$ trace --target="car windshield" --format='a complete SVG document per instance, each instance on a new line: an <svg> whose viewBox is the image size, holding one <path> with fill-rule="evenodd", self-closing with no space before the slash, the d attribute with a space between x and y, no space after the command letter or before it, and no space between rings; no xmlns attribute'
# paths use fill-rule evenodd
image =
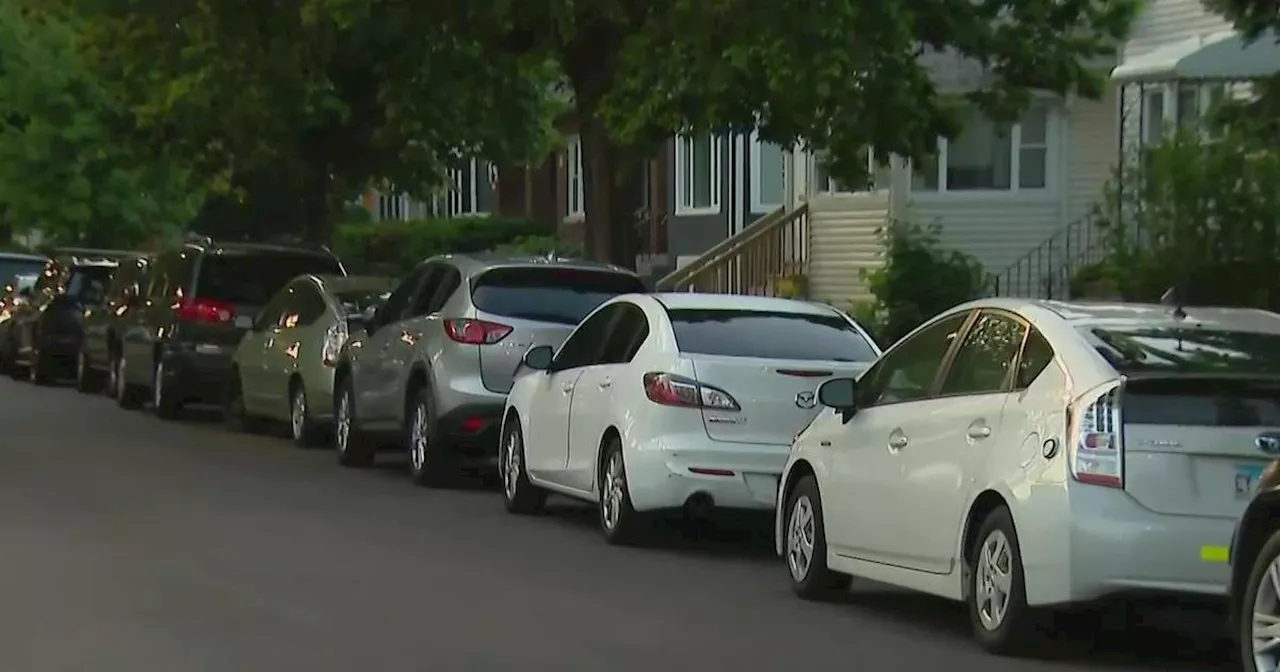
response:
<svg viewBox="0 0 1280 672"><path fill-rule="evenodd" d="M339 304L345 316L361 315L385 302L390 295L389 290L351 289L334 292L334 297Z"/></svg>
<svg viewBox="0 0 1280 672"><path fill-rule="evenodd" d="M298 253L272 253L268 254L208 254L201 261L200 274L195 293L202 298L248 306L263 306L278 291L296 277L308 274L327 275L343 275L339 261L329 256Z"/></svg>
<svg viewBox="0 0 1280 672"><path fill-rule="evenodd" d="M38 275L45 266L46 261L42 259L6 258L0 256L0 286L11 283L15 276Z"/></svg>
<svg viewBox="0 0 1280 672"><path fill-rule="evenodd" d="M875 349L860 332L839 315L792 312L713 309L676 309L668 311L673 325L678 348L685 353L773 359L869 362L877 357Z"/></svg>
<svg viewBox="0 0 1280 672"><path fill-rule="evenodd" d="M1172 373L1195 374L1203 373L1280 375L1280 334L1274 333L1232 331L1194 327L1105 328L1094 326L1080 329L1084 336L1118 373Z"/></svg>
<svg viewBox="0 0 1280 672"><path fill-rule="evenodd" d="M645 288L638 278L632 275L607 271L560 268L499 268L486 272L475 281L471 298L476 308L492 315L571 325L576 324L602 303L617 295L644 292Z"/></svg>

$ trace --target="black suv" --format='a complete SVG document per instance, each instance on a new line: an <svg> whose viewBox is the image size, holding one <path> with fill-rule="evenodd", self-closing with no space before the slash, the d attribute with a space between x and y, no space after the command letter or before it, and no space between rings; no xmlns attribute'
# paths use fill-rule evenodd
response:
<svg viewBox="0 0 1280 672"><path fill-rule="evenodd" d="M132 317L132 313L140 304L138 298L146 288L147 276L150 260L148 256L137 255L121 258L112 276L106 292L105 300L99 305L86 306L83 316L83 328L84 334L76 366L76 390L86 393L93 393L100 390L105 379L107 395L115 396L114 369L111 365L120 351L120 325L125 323Z"/></svg>
<svg viewBox="0 0 1280 672"><path fill-rule="evenodd" d="M152 256L145 290L136 299L129 316L117 326L120 342L111 364L115 372L115 398L123 408L137 407L149 399L160 418L171 418L187 403L221 403L232 368L232 357L241 338L267 301L293 278L306 274L347 275L340 261L328 249L260 243L219 242L203 237L178 249Z"/></svg>
<svg viewBox="0 0 1280 672"><path fill-rule="evenodd" d="M55 252L36 279L30 299L15 309L6 344L5 361L10 364L10 374L16 379L26 374L32 382L43 384L59 373L68 372L79 350L83 334L82 315L86 307L100 304L104 297L107 283L117 264L116 259L122 252L109 250L65 249Z"/></svg>

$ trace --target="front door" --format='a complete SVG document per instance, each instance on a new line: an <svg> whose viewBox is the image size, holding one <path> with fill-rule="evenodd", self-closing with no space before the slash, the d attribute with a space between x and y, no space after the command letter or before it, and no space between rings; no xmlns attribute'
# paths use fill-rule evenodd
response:
<svg viewBox="0 0 1280 672"><path fill-rule="evenodd" d="M274 296L256 317L252 328L247 332L237 350L238 364L241 378L242 394L246 410L256 414L273 415L269 387L267 382L266 369L268 361L268 353L274 345L282 317L287 306L287 289Z"/></svg>
<svg viewBox="0 0 1280 672"><path fill-rule="evenodd" d="M392 409L386 395L390 385L386 379L391 369L383 363L390 356L395 340L402 336L401 321L406 318L427 270L426 265L420 265L401 281L386 302L379 307L370 326L369 334L362 343L358 369L353 377L357 398L357 412L364 427L370 429L393 424L398 414Z"/></svg>

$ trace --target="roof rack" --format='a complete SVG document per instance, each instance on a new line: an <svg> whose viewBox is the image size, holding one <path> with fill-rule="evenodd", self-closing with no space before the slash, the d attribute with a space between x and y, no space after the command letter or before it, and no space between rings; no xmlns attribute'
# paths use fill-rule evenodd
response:
<svg viewBox="0 0 1280 672"><path fill-rule="evenodd" d="M65 247L61 247L53 249L53 254L58 255L64 255L88 257L114 258L139 254L135 251L94 248Z"/></svg>

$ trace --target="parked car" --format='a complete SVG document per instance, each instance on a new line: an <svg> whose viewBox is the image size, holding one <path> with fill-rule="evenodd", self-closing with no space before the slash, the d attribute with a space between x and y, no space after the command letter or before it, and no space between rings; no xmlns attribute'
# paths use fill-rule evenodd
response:
<svg viewBox="0 0 1280 672"><path fill-rule="evenodd" d="M534 373L518 377L508 399L498 455L507 509L518 514L536 512L549 491L596 502L603 535L610 543L632 543L642 538L647 512L682 508L695 517L705 517L716 508L772 510L793 437L817 414L814 390L823 379L860 374L880 353L873 340L851 320L831 307L784 299L687 293L625 296L610 301L587 317L557 351L545 344L527 351L523 364Z"/></svg>
<svg viewBox="0 0 1280 672"><path fill-rule="evenodd" d="M70 372L78 353L83 335L82 315L86 307L99 304L103 299L107 282L117 263L114 258L116 251L76 249L55 254L46 264L33 285L31 299L14 308L5 358L10 365L10 375L17 379L25 374L32 383L46 384L57 374Z"/></svg>
<svg viewBox="0 0 1280 672"><path fill-rule="evenodd" d="M1280 424L1276 393L1280 380L1280 315L1259 310L991 299L947 310L894 345L859 379L834 379L818 388L819 401L828 409L798 436L783 480L776 523L777 543L794 591L804 598L821 598L846 588L853 575L967 602L975 638L992 652L1016 652L1030 640L1035 610L1148 591L1224 597L1231 577L1222 558L1264 460L1254 441Z"/></svg>
<svg viewBox="0 0 1280 672"><path fill-rule="evenodd" d="M22 305L31 299L33 288L39 273L26 275L21 274L12 277L9 282L0 289L0 373L8 373L11 369L10 353L17 348L10 346L10 335L14 317Z"/></svg>
<svg viewBox="0 0 1280 672"><path fill-rule="evenodd" d="M645 291L636 274L620 267L550 257L511 259L451 255L427 259L402 280L362 333L352 337L344 347L336 373L335 441L340 463L351 466L368 465L381 445L409 448L412 476L419 484L439 486L468 464L492 464L507 393L524 352L535 345L558 345L588 313L612 296Z"/></svg>
<svg viewBox="0 0 1280 672"><path fill-rule="evenodd" d="M1230 592L1233 627L1241 647L1240 658L1245 672L1273 672L1280 668L1280 461L1273 460L1258 474L1256 490L1236 530L1230 555L1232 579ZM1255 444L1260 454L1271 456L1280 455L1280 432L1272 430L1258 433ZM1269 396L1269 403L1272 409L1280 402L1280 389ZM1247 481L1237 486L1239 493L1247 492L1249 488Z"/></svg>
<svg viewBox="0 0 1280 672"><path fill-rule="evenodd" d="M39 274L44 268L49 259L43 255L8 252L0 252L0 285L11 285L16 276L33 276Z"/></svg>
<svg viewBox="0 0 1280 672"><path fill-rule="evenodd" d="M141 303L140 298L147 281L147 271L150 261L146 255L130 255L122 257L113 272L102 304L85 306L83 317L84 333L76 364L76 386L78 391L85 393L98 392L105 385L107 394L114 397L116 393L115 369L111 364L118 355L121 347L121 325L126 323Z"/></svg>
<svg viewBox="0 0 1280 672"><path fill-rule="evenodd" d="M225 410L228 423L235 429L253 429L259 419L288 420L294 443L307 448L327 439L332 423L334 369L342 346L353 329L362 329L365 319L388 295L394 284L393 280L382 278L307 275L296 279L274 296L259 314L252 328L241 341L234 356L235 368Z"/></svg>
<svg viewBox="0 0 1280 672"><path fill-rule="evenodd" d="M232 357L242 337L271 296L297 276L307 274L346 275L340 260L326 249L249 242L220 242L204 237L153 257L149 266L146 292L118 327L121 348L112 365L116 371L116 399L121 407L134 408L149 400L158 418L171 419L188 403L222 403L232 371Z"/></svg>

